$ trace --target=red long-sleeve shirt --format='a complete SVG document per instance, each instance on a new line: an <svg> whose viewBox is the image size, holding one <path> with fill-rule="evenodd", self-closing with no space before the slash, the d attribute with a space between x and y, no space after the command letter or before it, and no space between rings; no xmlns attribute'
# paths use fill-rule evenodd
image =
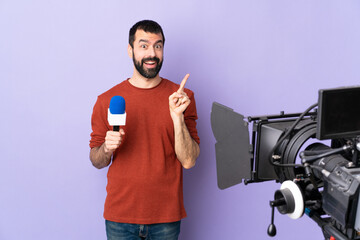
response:
<svg viewBox="0 0 360 240"><path fill-rule="evenodd" d="M186 216L183 201L182 167L175 154L174 133L174 128L169 109L169 96L178 90L179 85L163 78L158 86L148 89L135 88L127 79L99 96L93 110L92 119L92 130L90 144L91 148L99 146L103 143L107 131L112 129L107 122L107 112L111 98L115 95L119 95L125 98L127 119L124 127L125 137L122 143L113 155L113 159L108 171L107 197L105 203L104 218L111 221L127 223L148 224L178 221ZM196 128L197 115L194 95L192 91L184 89L191 101L184 113L185 122L192 138L199 144L199 139Z"/></svg>

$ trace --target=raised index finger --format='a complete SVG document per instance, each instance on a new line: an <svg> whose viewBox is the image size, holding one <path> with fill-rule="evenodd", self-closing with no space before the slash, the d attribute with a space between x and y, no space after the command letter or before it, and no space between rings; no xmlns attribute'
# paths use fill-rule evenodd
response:
<svg viewBox="0 0 360 240"><path fill-rule="evenodd" d="M184 90L184 88L188 78L189 78L189 74L186 74L186 75L183 79L177 92L183 92Z"/></svg>

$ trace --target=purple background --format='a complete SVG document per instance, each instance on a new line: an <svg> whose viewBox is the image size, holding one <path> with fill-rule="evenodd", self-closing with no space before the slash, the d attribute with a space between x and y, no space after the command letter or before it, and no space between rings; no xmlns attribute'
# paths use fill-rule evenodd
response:
<svg viewBox="0 0 360 240"><path fill-rule="evenodd" d="M270 218L269 201L280 185L272 182L238 186L222 191L218 189L216 179L214 139L210 125L211 102L217 101L246 116L253 115L275 114L282 110L289 113L302 111L317 101L317 89L360 84L360 1L305 0L301 1L276 0L218 1L213 0L145 1L34 0L30 1L2 0L0 4L0 104L1 110L0 239L8 240L19 239L105 239L104 221L102 217L107 169L96 170L89 161L89 139L92 108L98 95L131 75L134 67L126 52L129 28L138 20L154 19L162 25L166 36L165 59L161 75L179 83L186 73L192 74L186 86L195 92L199 117L198 128L201 140L201 154L195 168L184 171L184 195L188 216L182 223L181 239L191 240L206 239L270 239L266 233ZM278 230L277 239L323 239L320 228L306 216L295 221L276 212L275 220Z"/></svg>

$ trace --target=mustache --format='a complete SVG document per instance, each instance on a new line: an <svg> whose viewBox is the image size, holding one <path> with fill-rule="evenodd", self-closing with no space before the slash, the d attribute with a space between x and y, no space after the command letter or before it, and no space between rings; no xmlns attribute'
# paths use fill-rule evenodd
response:
<svg viewBox="0 0 360 240"><path fill-rule="evenodd" d="M153 58L146 58L142 59L142 62L141 60L142 65L143 65L145 61L154 61L158 64L160 61L160 59L156 57L151 57Z"/></svg>

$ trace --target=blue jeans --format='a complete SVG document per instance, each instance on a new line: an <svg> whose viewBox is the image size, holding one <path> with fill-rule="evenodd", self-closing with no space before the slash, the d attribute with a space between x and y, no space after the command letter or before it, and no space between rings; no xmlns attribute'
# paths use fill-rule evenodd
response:
<svg viewBox="0 0 360 240"><path fill-rule="evenodd" d="M108 240L139 240L143 239L148 240L177 240L180 232L180 225L181 221L169 223L153 224L143 225L139 224L135 224L119 223L106 220L106 231Z"/></svg>

